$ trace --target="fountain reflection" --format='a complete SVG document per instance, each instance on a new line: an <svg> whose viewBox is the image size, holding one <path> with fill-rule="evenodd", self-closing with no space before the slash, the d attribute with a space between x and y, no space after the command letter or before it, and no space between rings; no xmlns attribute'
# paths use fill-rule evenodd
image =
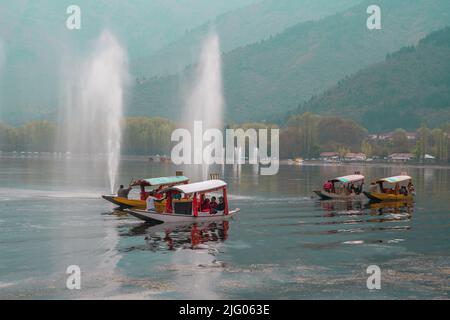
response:
<svg viewBox="0 0 450 320"><path fill-rule="evenodd" d="M215 221L211 222L186 224L174 224L170 223L156 224L143 223L131 228L127 234L122 234L122 236L136 236L141 235L145 236L145 250L154 251L169 251L182 249L193 250L208 250L208 253L215 254L217 250L212 244L222 243L228 239L229 225L229 221Z"/></svg>

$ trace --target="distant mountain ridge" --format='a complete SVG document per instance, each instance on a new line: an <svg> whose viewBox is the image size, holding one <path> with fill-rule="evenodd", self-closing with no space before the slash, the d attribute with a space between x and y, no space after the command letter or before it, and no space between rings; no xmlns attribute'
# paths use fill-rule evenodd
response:
<svg viewBox="0 0 450 320"><path fill-rule="evenodd" d="M425 122L432 127L450 121L450 26L432 33L420 41L418 45L405 47L394 53L388 55L385 61L368 67L341 81L335 86L324 93L300 106L297 112L301 113L311 111L321 114L334 115L344 115L360 122L367 128L374 132L381 132L398 128L415 129Z"/></svg>
<svg viewBox="0 0 450 320"><path fill-rule="evenodd" d="M300 22L315 20L343 11L363 1L364 0L341 0L337 1L323 0L262 0L220 15L204 24L187 32L180 38L153 54L136 60L132 62L132 71L135 76L149 78L155 76L163 76L181 72L185 67L196 62L200 51L201 43L211 30L216 31L221 40L221 48L222 52L228 52L238 47L267 39Z"/></svg>
<svg viewBox="0 0 450 320"><path fill-rule="evenodd" d="M412 4L411 0L379 0L377 4L382 8L382 30L368 30L366 26L367 15L366 8L373 2L367 0L338 14L316 21L300 23L269 39L239 48L223 55L224 92L226 101L226 121L231 122L259 121L271 119L275 115L294 109L301 103L331 87L344 77L374 63L383 61L387 53L395 51L403 46L414 44L429 33L445 26L450 20L450 0L415 0ZM132 115L157 115L179 120L184 103L184 95L186 88L193 80L195 66L190 66L179 76L168 76L156 78L136 86L131 98L128 113Z"/></svg>

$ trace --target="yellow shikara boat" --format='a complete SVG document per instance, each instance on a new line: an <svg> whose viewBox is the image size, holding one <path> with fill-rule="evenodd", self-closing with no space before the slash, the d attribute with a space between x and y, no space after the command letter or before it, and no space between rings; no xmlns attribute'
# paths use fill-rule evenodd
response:
<svg viewBox="0 0 450 320"><path fill-rule="evenodd" d="M373 190L369 191L365 191L364 193L370 200L378 202L385 201L412 201L415 194L414 187L412 183L412 178L407 175L399 175L401 176L396 176L384 178L376 181L376 185ZM384 183L393 185L393 188L385 188Z"/></svg>
<svg viewBox="0 0 450 320"><path fill-rule="evenodd" d="M139 186L141 191L140 192L140 199L131 199L120 197L116 195L103 195L102 198L118 206L121 210L129 208L142 209L146 209L146 200L150 193L146 191L146 187L153 187L153 189L161 189L183 184L189 183L189 178L182 176L173 176L171 177L163 177L137 180L132 183L129 187Z"/></svg>
<svg viewBox="0 0 450 320"><path fill-rule="evenodd" d="M119 197L115 195L103 195L102 198L118 206L119 206L120 211L126 208L134 208L145 209L146 205L146 201L138 199L130 199Z"/></svg>

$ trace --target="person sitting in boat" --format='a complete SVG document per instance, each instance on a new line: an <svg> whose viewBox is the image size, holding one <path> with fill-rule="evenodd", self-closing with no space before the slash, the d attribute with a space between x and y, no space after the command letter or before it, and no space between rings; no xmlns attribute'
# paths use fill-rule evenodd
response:
<svg viewBox="0 0 450 320"><path fill-rule="evenodd" d="M414 194L415 190L414 186L411 181L408 183L408 187L407 188L410 193Z"/></svg>
<svg viewBox="0 0 450 320"><path fill-rule="evenodd" d="M119 197L128 199L128 196L132 188L130 187L126 189L125 189L123 185L120 185L120 186L117 192L117 196Z"/></svg>
<svg viewBox="0 0 450 320"><path fill-rule="evenodd" d="M332 191L332 184L330 180L329 180L325 182L323 186L325 192L327 192L331 193Z"/></svg>
<svg viewBox="0 0 450 320"><path fill-rule="evenodd" d="M344 192L346 196L351 195L352 191L352 186L349 184L347 184L344 188Z"/></svg>
<svg viewBox="0 0 450 320"><path fill-rule="evenodd" d="M350 193L350 194L355 193L356 195L356 189L353 183L352 182L349 189Z"/></svg>
<svg viewBox="0 0 450 320"><path fill-rule="evenodd" d="M181 200L182 198L182 197L181 193L177 193L173 195L172 198L174 200Z"/></svg>
<svg viewBox="0 0 450 320"><path fill-rule="evenodd" d="M394 194L398 195L400 192L400 186L397 182L397 184L395 184Z"/></svg>
<svg viewBox="0 0 450 320"><path fill-rule="evenodd" d="M148 196L146 200L146 207L147 211L154 211L155 209L154 198L152 196Z"/></svg>
<svg viewBox="0 0 450 320"><path fill-rule="evenodd" d="M140 200L145 201L150 194L148 194L150 193L145 191L145 186L143 185L141 185L140 188L141 189L140 194Z"/></svg>
<svg viewBox="0 0 450 320"><path fill-rule="evenodd" d="M362 193L363 192L363 188L364 182L363 182L356 187L355 188L355 193L358 195Z"/></svg>
<svg viewBox="0 0 450 320"><path fill-rule="evenodd" d="M221 195L221 197L219 197L219 203L218 203L216 208L214 209L217 211L224 211L225 209L224 199Z"/></svg>
<svg viewBox="0 0 450 320"><path fill-rule="evenodd" d="M210 210L210 200L207 198L205 198L201 206L201 211L204 212L209 212Z"/></svg>
<svg viewBox="0 0 450 320"><path fill-rule="evenodd" d="M218 204L216 200L216 198L214 195L211 199L210 206L210 213L213 214L217 213L217 208Z"/></svg>
<svg viewBox="0 0 450 320"><path fill-rule="evenodd" d="M161 200L165 197L164 196L162 193L158 192L164 188L164 186L162 185L157 188L157 189L153 191L151 195L156 199Z"/></svg>
<svg viewBox="0 0 450 320"><path fill-rule="evenodd" d="M407 186L402 186L399 192L401 194L406 196L408 195L408 191L406 187Z"/></svg>

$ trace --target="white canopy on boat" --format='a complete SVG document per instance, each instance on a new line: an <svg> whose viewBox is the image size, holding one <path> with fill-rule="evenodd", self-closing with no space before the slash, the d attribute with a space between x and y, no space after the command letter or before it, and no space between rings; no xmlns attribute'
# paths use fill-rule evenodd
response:
<svg viewBox="0 0 450 320"><path fill-rule="evenodd" d="M162 193L166 192L170 190L175 190L185 194L189 194L197 192L205 192L212 191L223 188L227 185L227 183L221 180L210 180L206 181L200 182L195 183L180 185L165 189L159 192Z"/></svg>
<svg viewBox="0 0 450 320"><path fill-rule="evenodd" d="M406 175L399 175L401 176L397 176L389 177L378 180L378 182L399 183L405 181L412 180L412 178L410 176Z"/></svg>
<svg viewBox="0 0 450 320"><path fill-rule="evenodd" d="M365 179L366 178L362 175L354 174L355 175L351 175L340 177L333 179L333 181L336 181L344 183L350 183L360 181Z"/></svg>

